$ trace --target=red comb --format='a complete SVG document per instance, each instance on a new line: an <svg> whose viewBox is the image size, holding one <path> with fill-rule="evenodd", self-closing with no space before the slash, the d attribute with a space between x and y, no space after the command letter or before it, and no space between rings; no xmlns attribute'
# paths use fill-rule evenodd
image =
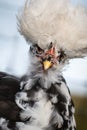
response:
<svg viewBox="0 0 87 130"><path fill-rule="evenodd" d="M52 47L51 49L46 52L46 54L54 55L55 53L55 47Z"/></svg>

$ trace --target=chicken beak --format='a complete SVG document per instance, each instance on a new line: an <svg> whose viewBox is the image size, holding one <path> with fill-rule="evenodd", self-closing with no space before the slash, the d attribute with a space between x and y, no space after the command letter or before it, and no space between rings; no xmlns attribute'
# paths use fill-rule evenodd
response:
<svg viewBox="0 0 87 130"><path fill-rule="evenodd" d="M45 70L49 69L52 65L52 62L47 60L46 59L43 63L44 70Z"/></svg>

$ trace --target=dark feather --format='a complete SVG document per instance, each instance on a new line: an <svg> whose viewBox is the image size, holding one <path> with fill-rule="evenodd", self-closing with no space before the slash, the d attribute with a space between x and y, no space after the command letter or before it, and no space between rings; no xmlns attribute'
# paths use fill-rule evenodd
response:
<svg viewBox="0 0 87 130"><path fill-rule="evenodd" d="M16 121L20 121L19 112L20 112L20 108L16 105L15 100L15 95L20 89L20 80L19 78L3 72L0 72L0 118L6 118L4 119L9 120L9 127L13 127Z"/></svg>

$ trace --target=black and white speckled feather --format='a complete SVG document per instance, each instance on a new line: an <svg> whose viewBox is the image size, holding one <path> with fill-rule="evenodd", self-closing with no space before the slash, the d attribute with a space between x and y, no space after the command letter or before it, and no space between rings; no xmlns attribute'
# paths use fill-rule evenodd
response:
<svg viewBox="0 0 87 130"><path fill-rule="evenodd" d="M18 93L15 95L15 99L16 103L15 106L17 106L16 110L18 111L17 116L20 119L11 119L11 117L7 118L9 117L7 115L1 117L0 120L0 124L1 130L32 130L75 130L76 128L76 126L74 118L74 111L75 113L73 102L71 98L71 96L66 83L64 79L59 72L56 72L55 74L55 70L53 75L50 75L52 70L50 69L45 74L40 71L38 73L37 69L35 73L34 70L32 75L32 70L20 80L20 86L21 90L19 92L19 88L16 92ZM11 112L12 106L10 106L11 108L9 109L7 109ZM12 76L8 77L11 78L11 77ZM14 108L13 111L15 111Z"/></svg>
<svg viewBox="0 0 87 130"><path fill-rule="evenodd" d="M38 128L36 130L40 129L41 130L75 130L76 126L74 118L74 111L75 113L73 102L71 98L71 96L66 84L66 83L63 77L59 75L57 78L57 81L56 81L52 83L51 81L51 85L47 88L48 87L44 87L43 83L40 81L43 80L42 77L37 78L36 80L32 77L28 79L32 80L31 82L33 85L29 87L27 84L30 81L24 81L24 85L22 91L16 95L16 102L19 107L22 108L22 112L20 114L21 119L26 122L21 128L21 126L17 124L19 126L19 130L25 130L29 129L30 130L32 126L32 129ZM44 84L46 82L45 80ZM24 129L23 127L24 125Z"/></svg>
<svg viewBox="0 0 87 130"><path fill-rule="evenodd" d="M30 62L29 67L25 76L20 79L14 76L4 73L0 73L0 130L76 130L76 125L74 117L75 110L74 107L70 92L64 79L62 76L62 69L65 65L71 58L82 57L86 56L87 52L87 12L84 8L76 6L74 8L70 2L70 0L31 0L27 0L27 1L21 14L18 18L19 31L23 35L30 45L29 54L29 58Z"/></svg>

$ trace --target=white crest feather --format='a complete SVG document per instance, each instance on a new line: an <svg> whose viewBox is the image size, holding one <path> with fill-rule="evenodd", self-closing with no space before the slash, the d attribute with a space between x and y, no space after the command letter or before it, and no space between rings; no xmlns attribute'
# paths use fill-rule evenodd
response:
<svg viewBox="0 0 87 130"><path fill-rule="evenodd" d="M27 0L27 1L23 10L21 14L22 15L18 17L19 21L19 30L21 33L26 39L27 40L32 42L33 44L36 43L41 47L46 48L47 45L51 42L56 42L56 45L58 49L61 48L65 51L66 55L70 58L75 57L81 57L86 55L87 53L87 13L85 8L77 6L73 6L70 2L70 0Z"/></svg>

